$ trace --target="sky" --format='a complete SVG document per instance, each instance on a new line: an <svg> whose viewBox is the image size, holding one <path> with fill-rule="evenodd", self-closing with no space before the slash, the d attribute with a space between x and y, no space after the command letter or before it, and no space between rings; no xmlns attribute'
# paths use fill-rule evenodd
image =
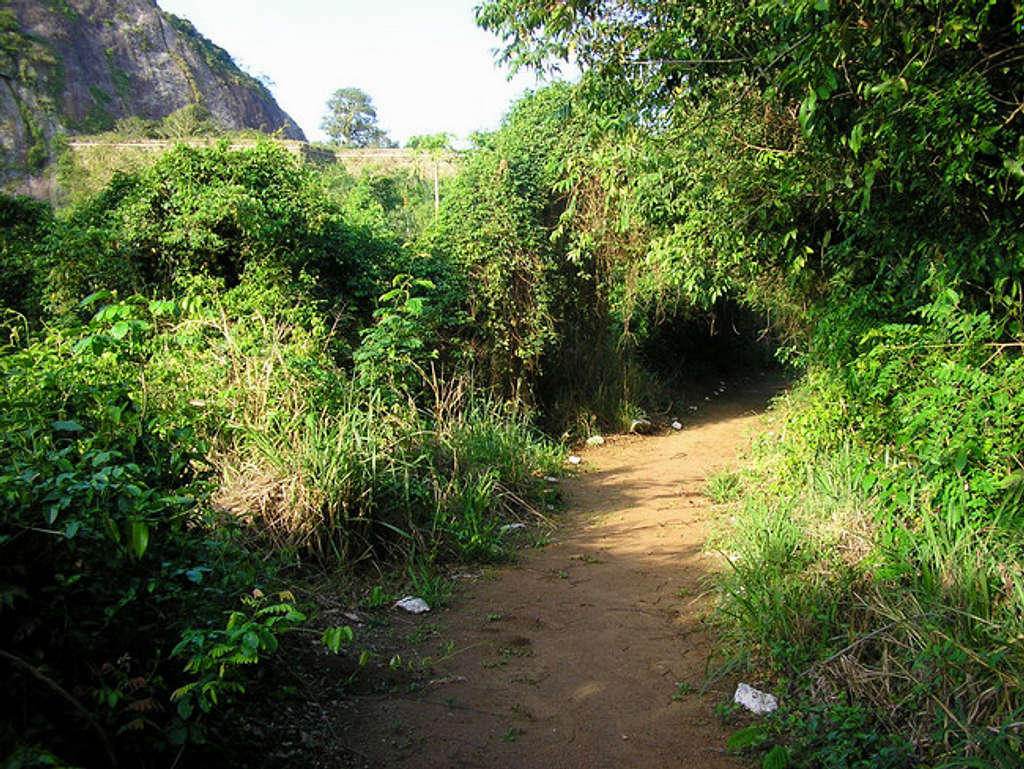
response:
<svg viewBox="0 0 1024 769"><path fill-rule="evenodd" d="M522 73L509 83L506 71L496 64L492 50L498 46L498 38L475 26L474 7L479 0L199 0L157 0L161 8L191 21L198 31L228 52L241 67L254 76L266 76L278 104L297 122L311 141L327 140L319 128L329 96L340 87L356 87L371 95L380 127L403 145L411 135L447 132L463 140L473 131L496 129L512 101L525 90L539 85L532 74Z"/></svg>

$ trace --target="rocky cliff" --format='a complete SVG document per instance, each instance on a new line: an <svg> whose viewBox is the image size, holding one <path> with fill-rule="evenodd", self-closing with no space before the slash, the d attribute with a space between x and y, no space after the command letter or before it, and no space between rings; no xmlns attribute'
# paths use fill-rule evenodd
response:
<svg viewBox="0 0 1024 769"><path fill-rule="evenodd" d="M8 179L38 172L52 155L57 134L96 133L114 128L118 120L134 116L155 121L190 105L200 105L222 129L250 128L272 133L280 128L286 138L304 140L301 129L278 106L265 85L236 67L229 54L203 37L187 22L159 9L154 0L0 0L0 177Z"/></svg>

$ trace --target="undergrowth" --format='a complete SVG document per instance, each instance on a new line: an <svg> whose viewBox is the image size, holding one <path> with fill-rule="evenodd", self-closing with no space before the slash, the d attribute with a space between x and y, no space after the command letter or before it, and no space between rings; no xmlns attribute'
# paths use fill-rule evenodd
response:
<svg viewBox="0 0 1024 769"><path fill-rule="evenodd" d="M56 219L24 201L4 201L3 295L5 310L0 359L0 662L15 694L4 703L0 758L15 766L72 760L83 765L170 765L191 745L219 740L236 704L287 633L313 633L332 652L358 651L352 629L325 626L309 596L308 567L346 577L365 567L400 573L395 583L442 604L450 593L444 562L505 560L513 550L501 526L510 521L541 520L558 495L544 477L560 473L563 449L536 430L532 410L476 384L452 332L458 329L459 282L438 258L409 256L388 226L384 209L368 208L360 218L331 202L313 173L270 144L239 152L220 147L175 149L143 170L117 177L104 191Z"/></svg>
<svg viewBox="0 0 1024 769"><path fill-rule="evenodd" d="M763 728L770 744L788 745L793 766L1018 766L1021 759L1020 717L1024 709L1024 553L1021 544L1024 361L1012 345L1002 345L988 316L959 313L946 296L923 312L930 324L889 328L865 338L863 351L842 376L820 370L776 404L758 448L756 472L744 480L743 508L719 532L717 546L731 556L717 579L721 600L719 610L728 656L765 671L787 707Z"/></svg>

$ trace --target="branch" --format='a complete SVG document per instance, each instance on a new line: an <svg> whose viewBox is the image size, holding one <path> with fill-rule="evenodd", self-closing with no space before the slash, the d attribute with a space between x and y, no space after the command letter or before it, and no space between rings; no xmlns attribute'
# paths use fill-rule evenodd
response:
<svg viewBox="0 0 1024 769"><path fill-rule="evenodd" d="M77 710L87 721L92 727L101 741L106 752L111 766L116 769L118 763L106 733L90 712L81 702L55 681L30 664L19 657L0 648L0 657L8 660L13 664L24 669L38 680L57 693Z"/></svg>

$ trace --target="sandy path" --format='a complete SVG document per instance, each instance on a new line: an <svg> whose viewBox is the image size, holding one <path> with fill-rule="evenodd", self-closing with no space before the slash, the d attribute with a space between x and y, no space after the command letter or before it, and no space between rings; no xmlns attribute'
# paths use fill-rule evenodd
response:
<svg viewBox="0 0 1024 769"><path fill-rule="evenodd" d="M713 769L742 766L722 750L729 732L714 715L713 706L729 696L725 688L673 699L678 683L702 684L710 641L702 621L701 579L710 564L701 550L710 509L701 491L708 474L735 461L772 390L768 386L714 402L682 432L647 438L624 436L584 453L580 475L563 483L570 504L552 545L525 553L517 566L500 568L463 585L447 609L410 620L399 631L427 622L436 624L434 641L453 645L455 656L436 665L423 689L398 695L360 697L345 721L344 741L371 765L419 768L516 767L522 769L701 767Z"/></svg>

